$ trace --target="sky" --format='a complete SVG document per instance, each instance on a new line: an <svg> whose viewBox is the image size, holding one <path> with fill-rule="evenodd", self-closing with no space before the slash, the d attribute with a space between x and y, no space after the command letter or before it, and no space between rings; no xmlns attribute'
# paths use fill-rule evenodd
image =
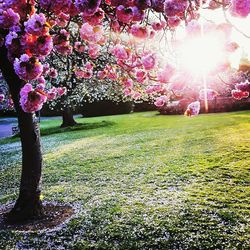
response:
<svg viewBox="0 0 250 250"><path fill-rule="evenodd" d="M241 45L250 60L250 16L249 14L247 18L240 18L232 17L229 13L225 13L228 19L235 28L233 28L232 35L232 40L236 42L240 45ZM217 23L225 22L225 18L223 13L222 10L209 11L207 10L208 11L203 11L203 13L204 17ZM237 29L238 29L246 35L246 36L240 33Z"/></svg>
<svg viewBox="0 0 250 250"><path fill-rule="evenodd" d="M233 25L233 27L231 35L231 41L236 43L239 44L240 48L235 51L235 52L231 54L230 58L230 62L232 67L238 69L240 60L243 57L247 57L250 62L250 15L246 18L239 18L233 17L228 13L226 11L224 16L224 12L220 9L216 10L201 10L201 20L204 20L204 22L208 21L209 22L216 23L214 24L226 23L226 21L225 16L232 25ZM186 34L184 26L180 26L177 30L176 35L176 39L181 41L184 37L185 39ZM162 46L166 48L166 44L162 44L164 45ZM169 51L167 51L167 54L169 54Z"/></svg>

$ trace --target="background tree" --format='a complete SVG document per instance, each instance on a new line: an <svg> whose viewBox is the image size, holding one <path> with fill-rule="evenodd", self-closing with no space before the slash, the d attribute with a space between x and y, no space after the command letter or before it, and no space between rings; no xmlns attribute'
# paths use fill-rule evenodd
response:
<svg viewBox="0 0 250 250"><path fill-rule="evenodd" d="M111 100L117 102L124 101L128 101L129 98L126 98L123 94L123 88L122 86L116 77L110 78L100 79L98 73L100 69L104 68L107 63L115 63L114 57L108 52L108 48L104 48L104 53L100 54L96 59L91 58L85 50L87 46L73 38L71 44L75 44L74 48L71 54L62 58L58 53L51 54L46 60L48 62L54 67L52 72L56 70L56 73L54 77L49 76L45 79L53 86L58 86L68 89L63 96L54 99L48 103L49 108L53 110L55 109L61 111L63 119L62 127L77 125L73 117L73 111L78 110L87 102L89 103L102 100ZM83 70L86 66L88 68L88 72ZM75 36L71 33L71 37Z"/></svg>

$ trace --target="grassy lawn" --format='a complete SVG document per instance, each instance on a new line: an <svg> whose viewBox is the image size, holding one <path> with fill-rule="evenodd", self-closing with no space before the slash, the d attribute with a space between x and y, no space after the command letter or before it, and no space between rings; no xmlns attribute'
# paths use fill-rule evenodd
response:
<svg viewBox="0 0 250 250"><path fill-rule="evenodd" d="M78 214L62 230L55 232L20 233L8 231L0 232L0 249L201 249L250 249L250 111L201 115L192 119L182 116L161 116L151 112L114 116L78 119L83 124L73 129L66 129L62 134L59 128L60 120L46 121L41 124L43 149L44 154L43 191L44 200L49 201L69 202L78 206ZM10 140L0 140L0 206L17 198L20 173L20 142L15 138Z"/></svg>

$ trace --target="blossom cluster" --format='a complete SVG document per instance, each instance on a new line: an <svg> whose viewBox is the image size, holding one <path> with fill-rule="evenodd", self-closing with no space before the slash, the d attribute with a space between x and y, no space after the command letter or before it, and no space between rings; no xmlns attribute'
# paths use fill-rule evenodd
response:
<svg viewBox="0 0 250 250"><path fill-rule="evenodd" d="M232 90L232 97L237 100L240 100L244 98L248 98L249 97L250 89L250 83L247 79L246 81L236 84L235 87L237 89Z"/></svg>
<svg viewBox="0 0 250 250"><path fill-rule="evenodd" d="M32 80L36 79L41 75L43 71L43 67L41 63L39 62L37 58L33 57L28 56L30 55L24 54L18 59L17 57L14 62L14 67L15 71L19 77L20 79L27 80Z"/></svg>
<svg viewBox="0 0 250 250"><path fill-rule="evenodd" d="M230 6L230 11L232 14L233 15L241 17L247 17L250 13L250 1L248 0L232 0L231 7Z"/></svg>
<svg viewBox="0 0 250 250"><path fill-rule="evenodd" d="M27 83L23 87L20 92L20 104L22 108L25 112L31 113L37 111L39 111L47 100L51 100L55 99L57 95L61 96L65 94L66 90L65 88L60 88L62 87L57 88L53 88L48 91L45 90L45 86L42 84L38 84L34 90L33 86L31 84Z"/></svg>
<svg viewBox="0 0 250 250"><path fill-rule="evenodd" d="M69 37L70 39L70 33L64 29L63 29L61 30L60 30L59 34L55 35L53 39L53 42L55 50L59 53L63 55L70 55L72 52L73 48L70 44Z"/></svg>

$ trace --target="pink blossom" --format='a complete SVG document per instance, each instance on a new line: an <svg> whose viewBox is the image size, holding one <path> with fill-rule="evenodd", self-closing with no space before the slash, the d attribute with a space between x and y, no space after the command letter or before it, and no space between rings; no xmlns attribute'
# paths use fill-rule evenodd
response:
<svg viewBox="0 0 250 250"><path fill-rule="evenodd" d="M20 38L16 32L12 31L11 30L7 36L6 35L5 41L5 45L8 49L8 56L9 62L10 60L13 64L14 59L20 57L24 52L25 54L25 50L20 41Z"/></svg>
<svg viewBox="0 0 250 250"><path fill-rule="evenodd" d="M204 90L200 90L199 95L199 99L204 100L206 96L207 101L208 100L213 100L217 95L218 97L218 92L214 91L216 90L210 89L202 89Z"/></svg>
<svg viewBox="0 0 250 250"><path fill-rule="evenodd" d="M66 94L67 90L66 87L58 87L57 90L58 95L61 96L65 94Z"/></svg>
<svg viewBox="0 0 250 250"><path fill-rule="evenodd" d="M132 26L130 31L132 35L136 37L141 39L145 39L147 38L149 34L148 35L148 31L147 27L143 27L136 24L132 25Z"/></svg>
<svg viewBox="0 0 250 250"><path fill-rule="evenodd" d="M183 17L185 11L188 6L188 1L186 0L177 0L179 1L173 0L166 0L164 4L164 10L165 14L169 17L178 16Z"/></svg>
<svg viewBox="0 0 250 250"><path fill-rule="evenodd" d="M45 36L40 36L36 38L33 42L33 44L30 44L29 48L32 54L38 56L47 56L51 52L53 48L53 44L52 37L49 35L43 35Z"/></svg>
<svg viewBox="0 0 250 250"><path fill-rule="evenodd" d="M99 54L101 46L97 44L89 44L88 49L88 53L90 58L95 59L99 56Z"/></svg>
<svg viewBox="0 0 250 250"><path fill-rule="evenodd" d="M148 54L144 56L141 59L143 65L146 70L150 70L154 68L156 64L156 55L154 54Z"/></svg>
<svg viewBox="0 0 250 250"><path fill-rule="evenodd" d="M168 83L170 79L173 75L175 71L174 67L172 65L168 64L166 65L165 65L164 69L158 72L157 74L157 78L159 82L164 83Z"/></svg>
<svg viewBox="0 0 250 250"><path fill-rule="evenodd" d="M139 9L144 10L150 7L151 7L151 0L134 0L134 3Z"/></svg>
<svg viewBox="0 0 250 250"><path fill-rule="evenodd" d="M42 75L44 75L44 76L48 74L50 69L50 65L48 63L44 63L46 64L43 64L43 71Z"/></svg>
<svg viewBox="0 0 250 250"><path fill-rule="evenodd" d="M137 68L136 73L135 77L136 75L136 80L140 83L142 83L146 80L147 74L144 70L138 69Z"/></svg>
<svg viewBox="0 0 250 250"><path fill-rule="evenodd" d="M105 79L107 75L105 71L98 71L97 73L97 77L100 79Z"/></svg>
<svg viewBox="0 0 250 250"><path fill-rule="evenodd" d="M64 55L68 55L72 54L73 50L73 47L72 46L68 44L63 44L65 45L59 45L55 46L56 51L61 54Z"/></svg>
<svg viewBox="0 0 250 250"><path fill-rule="evenodd" d="M215 1L213 0L209 0L208 6L210 10L211 9L213 10L219 8L221 6L220 2Z"/></svg>
<svg viewBox="0 0 250 250"><path fill-rule="evenodd" d="M40 83L36 86L35 90L39 92L46 90L45 89L45 85Z"/></svg>
<svg viewBox="0 0 250 250"><path fill-rule="evenodd" d="M152 2L152 8L157 12L163 13L164 11L164 4L165 0L154 0L150 1Z"/></svg>
<svg viewBox="0 0 250 250"><path fill-rule="evenodd" d="M15 32L9 32L5 39L5 46L9 49L11 49L11 47L13 40L18 38L18 34Z"/></svg>
<svg viewBox="0 0 250 250"><path fill-rule="evenodd" d="M129 96L133 94L133 92L131 88L125 88L124 90L124 94L125 96Z"/></svg>
<svg viewBox="0 0 250 250"><path fill-rule="evenodd" d="M119 5L116 9L116 16L119 21L123 23L129 24L132 20L134 15L133 11L134 10L130 7L127 8L122 5Z"/></svg>
<svg viewBox="0 0 250 250"><path fill-rule="evenodd" d="M232 90L231 93L233 98L237 100L240 100L244 98L248 98L249 96L249 92L245 91L237 90Z"/></svg>
<svg viewBox="0 0 250 250"><path fill-rule="evenodd" d="M70 33L64 29L62 29L59 34L56 35L53 40L54 46L55 48L60 54L65 55L70 55L72 52L73 48L70 44L69 40L70 36Z"/></svg>
<svg viewBox="0 0 250 250"><path fill-rule="evenodd" d="M109 5L117 7L117 6L122 5L122 3L125 1L119 0L105 0L105 4L106 3Z"/></svg>
<svg viewBox="0 0 250 250"><path fill-rule="evenodd" d="M83 46L81 42L77 41L76 43L75 41L74 47L77 52L81 53L85 51L85 47L84 44Z"/></svg>
<svg viewBox="0 0 250 250"><path fill-rule="evenodd" d="M106 36L102 36L100 40L99 39L98 44L103 46L104 45L105 45L108 39Z"/></svg>
<svg viewBox="0 0 250 250"><path fill-rule="evenodd" d="M9 108L10 110L14 109L14 103L12 98L10 96L7 101L8 110Z"/></svg>
<svg viewBox="0 0 250 250"><path fill-rule="evenodd" d="M26 32L30 34L39 36L42 35L46 34L49 31L49 27L47 23L46 22L46 18L44 14L42 13L38 14L34 14L30 19L29 17L28 21L24 23L25 29Z"/></svg>
<svg viewBox="0 0 250 250"><path fill-rule="evenodd" d="M149 36L150 39L153 39L155 36L156 32L153 30L151 30Z"/></svg>
<svg viewBox="0 0 250 250"><path fill-rule="evenodd" d="M46 57L42 55L41 55L37 57L39 58L38 59L41 61L45 61Z"/></svg>
<svg viewBox="0 0 250 250"><path fill-rule="evenodd" d="M165 106L168 100L168 97L164 95L163 96L157 97L154 103L155 106L157 107L161 107Z"/></svg>
<svg viewBox="0 0 250 250"><path fill-rule="evenodd" d="M57 70L55 68L51 68L49 71L48 75L52 78L57 78L58 74Z"/></svg>
<svg viewBox="0 0 250 250"><path fill-rule="evenodd" d="M161 84L157 84L153 85L153 91L156 92L162 92L163 90L163 88Z"/></svg>
<svg viewBox="0 0 250 250"><path fill-rule="evenodd" d="M9 29L9 28L14 26L18 24L20 20L20 18L19 14L13 11L13 9L9 8L5 10L1 9L1 5L0 7L0 27L4 29Z"/></svg>
<svg viewBox="0 0 250 250"><path fill-rule="evenodd" d="M165 26L165 24L164 26L162 22L154 22L152 24L152 28L156 31L158 31L162 30Z"/></svg>
<svg viewBox="0 0 250 250"><path fill-rule="evenodd" d="M72 2L71 0L40 0L40 4L42 8L46 9L46 10L54 12L55 14L59 14L63 11L65 13L69 12L71 10Z"/></svg>
<svg viewBox="0 0 250 250"><path fill-rule="evenodd" d="M4 94L0 94L0 103L4 101L5 99L5 95Z"/></svg>
<svg viewBox="0 0 250 250"><path fill-rule="evenodd" d="M44 77L43 76L39 76L41 77L38 77L37 82L38 80L39 84L45 85L46 82Z"/></svg>
<svg viewBox="0 0 250 250"><path fill-rule="evenodd" d="M128 78L124 78L126 79L123 79L122 84L123 82L123 85L127 88L132 88L133 87L133 83L132 79Z"/></svg>
<svg viewBox="0 0 250 250"><path fill-rule="evenodd" d="M101 26L92 26L88 23L84 23L81 28L80 31L80 35L81 39L82 39L88 42L94 43L98 43L101 39L103 35L103 31Z"/></svg>
<svg viewBox="0 0 250 250"><path fill-rule="evenodd" d="M88 70L93 70L94 66L95 65L91 62L85 62L87 63L83 66Z"/></svg>
<svg viewBox="0 0 250 250"><path fill-rule="evenodd" d="M145 15L144 11L140 9L136 6L133 6L132 8L133 14L133 16L132 20L136 22L139 22L143 20L145 16Z"/></svg>
<svg viewBox="0 0 250 250"><path fill-rule="evenodd" d="M93 74L93 71L91 70L84 70L83 73L82 77L86 79L88 79L92 78Z"/></svg>
<svg viewBox="0 0 250 250"><path fill-rule="evenodd" d="M74 72L77 78L84 78L84 71L79 69L76 69L75 72Z"/></svg>
<svg viewBox="0 0 250 250"><path fill-rule="evenodd" d="M20 18L20 19L24 20L27 16L28 15L30 16L34 14L35 10L34 5L34 1L30 1L30 8L27 8L27 0L5 0L0 2L3 3L3 7L6 8L12 8L13 10L14 11L19 14Z"/></svg>
<svg viewBox="0 0 250 250"><path fill-rule="evenodd" d="M110 22L110 26L113 31L116 32L120 32L121 31L121 27L118 21L116 20L114 20Z"/></svg>
<svg viewBox="0 0 250 250"><path fill-rule="evenodd" d="M136 100L137 100L141 97L141 93L140 93L136 91L132 93L132 98Z"/></svg>
<svg viewBox="0 0 250 250"><path fill-rule="evenodd" d="M113 67L108 68L110 69L106 69L107 73L107 78L114 80L117 79L118 76L117 75L116 69Z"/></svg>
<svg viewBox="0 0 250 250"><path fill-rule="evenodd" d="M71 3L69 8L68 13L71 17L73 17L79 14L80 13L79 9L75 6L75 3L70 0Z"/></svg>
<svg viewBox="0 0 250 250"><path fill-rule="evenodd" d="M181 20L179 17L175 16L171 17L169 17L168 20L168 26L171 28L175 28L180 24Z"/></svg>
<svg viewBox="0 0 250 250"><path fill-rule="evenodd" d="M104 19L105 14L103 10L100 7L93 15L89 16L84 16L83 14L83 18L82 16L84 22L88 22L90 25L95 26L101 24L103 19Z"/></svg>
<svg viewBox="0 0 250 250"><path fill-rule="evenodd" d="M231 53L236 51L239 47L239 45L235 42L230 42L226 44L226 50L227 52L231 52Z"/></svg>
<svg viewBox="0 0 250 250"><path fill-rule="evenodd" d="M40 90L34 90L31 84L25 84L23 88L21 89L20 94L20 104L22 108L24 111L30 113L35 112L41 109L44 103L46 102L47 98L46 94Z"/></svg>
<svg viewBox="0 0 250 250"><path fill-rule="evenodd" d="M200 103L199 101L195 101L195 102L190 103L187 108L185 112L185 115L188 116L194 116L199 114L200 110Z"/></svg>
<svg viewBox="0 0 250 250"><path fill-rule="evenodd" d="M57 16L57 17L56 21L57 25L61 27L65 27L68 23L70 19L70 16L62 12Z"/></svg>
<svg viewBox="0 0 250 250"><path fill-rule="evenodd" d="M54 100L57 96L57 88L53 87L48 91L47 96L48 101L50 101Z"/></svg>
<svg viewBox="0 0 250 250"><path fill-rule="evenodd" d="M60 30L59 34L56 34L53 39L54 46L55 45L57 46L60 45L68 44L69 40L70 34L67 30L63 29L61 30Z"/></svg>
<svg viewBox="0 0 250 250"><path fill-rule="evenodd" d="M92 78L93 74L93 72L94 71L90 70L85 69L87 70L83 70L77 69L79 70L75 70L75 74L77 78L84 78L88 79Z"/></svg>
<svg viewBox="0 0 250 250"><path fill-rule="evenodd" d="M19 77L20 79L27 80L32 80L36 79L41 75L43 71L43 67L41 63L39 62L37 58L33 57L29 57L27 54L23 54L19 59L16 58L14 62L14 68L16 73Z"/></svg>
<svg viewBox="0 0 250 250"><path fill-rule="evenodd" d="M99 7L101 3L101 0L76 0L75 3L76 6L79 10L84 16L91 16L96 12Z"/></svg>
<svg viewBox="0 0 250 250"><path fill-rule="evenodd" d="M147 94L150 94L154 93L154 86L148 86L145 91Z"/></svg>
<svg viewBox="0 0 250 250"><path fill-rule="evenodd" d="M123 46L121 44L117 44L111 51L112 54L118 59L127 59L129 58L129 54L127 49Z"/></svg>
<svg viewBox="0 0 250 250"><path fill-rule="evenodd" d="M235 86L237 90L239 90L245 92L250 92L250 82L248 81L247 81L240 83L236 84L236 86Z"/></svg>
<svg viewBox="0 0 250 250"><path fill-rule="evenodd" d="M250 1L248 0L232 0L232 4L230 8L230 11L232 15L237 16L243 17L247 17L250 12Z"/></svg>

